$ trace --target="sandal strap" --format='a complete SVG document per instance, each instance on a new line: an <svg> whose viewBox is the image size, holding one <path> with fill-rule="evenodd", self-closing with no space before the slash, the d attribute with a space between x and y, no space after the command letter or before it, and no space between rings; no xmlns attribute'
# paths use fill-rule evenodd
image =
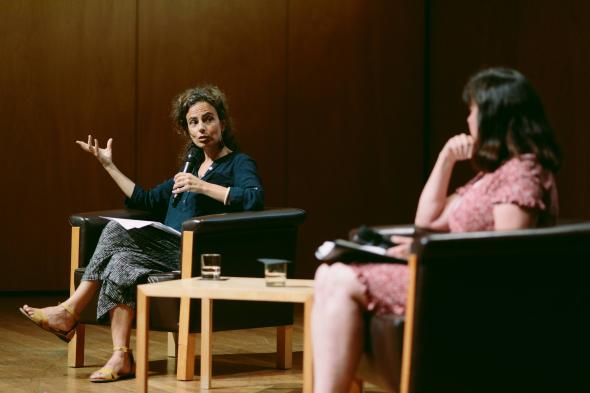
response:
<svg viewBox="0 0 590 393"><path fill-rule="evenodd" d="M110 376L111 378L109 379L117 379L118 373L113 370L113 368L107 367L103 367L96 372L105 376Z"/></svg>
<svg viewBox="0 0 590 393"><path fill-rule="evenodd" d="M130 353L131 351L131 349L129 347L125 346L114 346L113 349L113 351L119 351L127 353Z"/></svg>
<svg viewBox="0 0 590 393"><path fill-rule="evenodd" d="M66 303L60 303L57 305L65 310L74 317L75 321L76 320L80 319L78 315L72 306Z"/></svg>

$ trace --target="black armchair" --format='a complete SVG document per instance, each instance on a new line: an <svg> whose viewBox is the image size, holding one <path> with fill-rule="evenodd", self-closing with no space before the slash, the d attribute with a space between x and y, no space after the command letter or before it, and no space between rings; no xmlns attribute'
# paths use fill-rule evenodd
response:
<svg viewBox="0 0 590 393"><path fill-rule="evenodd" d="M379 384L391 391L412 392L543 392L547 391L576 392L590 391L588 354L590 350L590 319L588 315L590 300L590 287L587 282L590 272L590 223L578 223L546 228L501 232L480 232L456 234L429 234L417 237L413 254L408 262L411 279L405 321L388 318L373 318L369 323L370 344L359 371L361 378Z"/></svg>
<svg viewBox="0 0 590 393"><path fill-rule="evenodd" d="M284 208L259 211L221 214L197 217L183 223L180 271L150 275L147 282L158 282L201 275L199 262L201 253L215 252L222 254L222 275L229 276L260 277L264 275L262 265L255 260L261 257L281 258L295 261L298 226L305 220L305 212L298 209ZM278 364L279 368L289 368L291 363L291 328L293 321L293 306L289 303L215 301L214 331L277 326L277 345L284 344L282 348L277 348L280 354ZM86 265L92 256L102 230L108 221L100 216L155 220L148 212L124 209L77 214L70 217L72 227L71 280L70 291L74 291L82 276ZM182 345L177 375L180 380L192 379L194 372L194 346L196 333L200 331L200 302L194 299L191 303L191 316L189 336L178 340L188 345ZM150 329L159 331L178 332L180 300L160 298L150 302ZM91 303L81 315L81 321L74 339L70 342L68 362L71 367L82 367L84 352L84 324L96 324L95 306ZM293 275L294 263L291 263L288 274Z"/></svg>

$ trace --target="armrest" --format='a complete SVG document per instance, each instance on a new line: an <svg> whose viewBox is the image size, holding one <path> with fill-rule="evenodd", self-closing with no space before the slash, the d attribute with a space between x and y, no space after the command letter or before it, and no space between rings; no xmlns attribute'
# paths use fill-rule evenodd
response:
<svg viewBox="0 0 590 393"><path fill-rule="evenodd" d="M156 220L158 218L148 211L125 209L117 209L115 210L110 210L86 212L74 214L69 217L69 221L72 227L80 227L79 262L80 267L86 266L93 254L103 228L109 221L100 216L104 216L131 219Z"/></svg>
<svg viewBox="0 0 590 393"><path fill-rule="evenodd" d="M84 227L88 225L92 226L97 225L104 227L107 221L100 216L104 216L128 219L155 220L159 218L149 211L128 209L112 209L114 210L93 211L74 214L69 217L69 221L72 226Z"/></svg>
<svg viewBox="0 0 590 393"><path fill-rule="evenodd" d="M519 253L526 256L537 252L541 249L549 247L567 249L563 246L567 240L575 236L587 236L590 231L590 222L581 222L580 223L559 225L551 227L524 229L505 231L488 231L457 233L432 233L421 237L414 244L414 252L423 258L432 256L441 257L453 256L457 257L482 255L497 257Z"/></svg>
<svg viewBox="0 0 590 393"><path fill-rule="evenodd" d="M402 236L415 236L422 233L422 229L416 227L412 224L403 224L401 225L391 225L373 226L369 227L374 230L383 236L387 236L387 237L395 235ZM349 239L354 240L359 228L355 228L349 231Z"/></svg>
<svg viewBox="0 0 590 393"><path fill-rule="evenodd" d="M231 230L245 230L254 228L259 229L281 227L291 227L299 225L304 221L306 214L304 210L292 208L271 208L261 211L252 211L209 215L196 217L184 222L181 228L185 231L193 231L200 234L207 233L212 233Z"/></svg>
<svg viewBox="0 0 590 393"><path fill-rule="evenodd" d="M372 228L376 231L382 235L387 236L391 236L395 235L402 236L414 236L422 230L413 224L404 224L402 225L373 226Z"/></svg>

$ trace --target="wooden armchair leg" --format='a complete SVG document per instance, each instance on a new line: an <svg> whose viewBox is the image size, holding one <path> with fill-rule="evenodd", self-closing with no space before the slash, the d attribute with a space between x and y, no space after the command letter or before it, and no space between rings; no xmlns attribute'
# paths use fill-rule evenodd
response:
<svg viewBox="0 0 590 393"><path fill-rule="evenodd" d="M176 358L177 356L178 340L178 333L176 332L168 332L167 339L167 353L168 357Z"/></svg>
<svg viewBox="0 0 590 393"><path fill-rule="evenodd" d="M277 355L277 368L282 369L288 369L292 368L292 337L293 325L288 325L286 326L281 326L277 327L276 337Z"/></svg>
<svg viewBox="0 0 590 393"><path fill-rule="evenodd" d="M177 380L185 381L188 380L193 380L194 376L195 364L195 351L196 339L197 333L189 333L186 338L186 342L184 342L183 338L179 337L178 355L177 366Z"/></svg>
<svg viewBox="0 0 590 393"><path fill-rule="evenodd" d="M76 333L73 338L68 345L68 367L84 367L84 357L85 335L85 324L79 324L76 330Z"/></svg>
<svg viewBox="0 0 590 393"><path fill-rule="evenodd" d="M352 382L349 391L349 393L364 393L363 380L354 378Z"/></svg>

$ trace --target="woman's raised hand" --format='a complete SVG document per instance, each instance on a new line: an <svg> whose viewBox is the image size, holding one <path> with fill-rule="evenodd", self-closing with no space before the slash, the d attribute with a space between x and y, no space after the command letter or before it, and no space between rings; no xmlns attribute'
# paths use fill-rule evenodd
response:
<svg viewBox="0 0 590 393"><path fill-rule="evenodd" d="M442 149L441 154L446 154L446 158L447 158L453 162L466 160L471 159L473 152L475 141L472 135L463 134L459 134L450 138Z"/></svg>
<svg viewBox="0 0 590 393"><path fill-rule="evenodd" d="M391 242L395 244L393 247L387 249L386 252L387 255L395 258L408 260L409 255L411 250L411 246L413 242L413 238L405 236L397 236L395 235L391 237Z"/></svg>
<svg viewBox="0 0 590 393"><path fill-rule="evenodd" d="M78 141L75 142L85 151L95 156L101 164L105 167L112 165L112 145L113 139L111 138L108 139L107 144L105 148L100 148L97 139L93 139L91 135L88 135L88 142Z"/></svg>

